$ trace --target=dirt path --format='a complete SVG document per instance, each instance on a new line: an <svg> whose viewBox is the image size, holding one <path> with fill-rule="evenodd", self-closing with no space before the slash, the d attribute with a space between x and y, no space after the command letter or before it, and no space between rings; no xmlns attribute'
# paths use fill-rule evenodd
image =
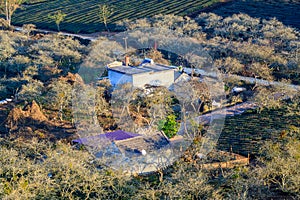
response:
<svg viewBox="0 0 300 200"><path fill-rule="evenodd" d="M93 41L97 40L98 37L103 36L112 36L118 33L116 32L97 32L89 34L76 34L65 32L59 32L50 30L42 29L35 29L36 32L38 32L46 34L61 34L67 36L76 37L81 39ZM15 26L14 29L17 31L21 31L23 30L22 27Z"/></svg>
<svg viewBox="0 0 300 200"><path fill-rule="evenodd" d="M258 106L255 103L251 102L242 102L244 103L237 104L233 106L228 107L219 109L203 115L197 117L197 121L202 124L205 125L205 124L209 124L212 117L215 118L224 118L228 116L232 116L239 115L250 109L254 109Z"/></svg>
<svg viewBox="0 0 300 200"><path fill-rule="evenodd" d="M300 90L300 85L297 85L284 83L277 81L269 81L262 79L257 79L257 78L234 75L227 74L223 76L225 77L223 78L233 78L238 80L242 80L252 84L257 84L267 86L272 85L276 86L285 87L295 90L299 92ZM199 69L194 69L196 73L200 74L200 75L209 77L216 78L218 77L218 73L214 72L206 72L205 70ZM184 72L188 74L191 74L192 70L192 68L184 68Z"/></svg>

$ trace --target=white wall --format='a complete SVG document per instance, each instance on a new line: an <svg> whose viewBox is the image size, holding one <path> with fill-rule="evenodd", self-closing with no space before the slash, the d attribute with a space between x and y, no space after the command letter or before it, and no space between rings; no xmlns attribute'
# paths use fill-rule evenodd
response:
<svg viewBox="0 0 300 200"><path fill-rule="evenodd" d="M151 73L135 74L133 76L133 86L138 87L142 87L146 84L159 85L167 87L171 86L174 82L174 71L172 70L167 70L169 71L164 71Z"/></svg>
<svg viewBox="0 0 300 200"><path fill-rule="evenodd" d="M108 77L112 85L114 86L118 84L131 83L132 83L132 76L117 72L110 70L108 70Z"/></svg>

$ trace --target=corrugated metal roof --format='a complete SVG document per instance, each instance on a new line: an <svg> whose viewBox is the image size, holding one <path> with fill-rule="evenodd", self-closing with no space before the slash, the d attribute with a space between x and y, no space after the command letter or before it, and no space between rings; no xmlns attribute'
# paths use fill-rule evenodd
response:
<svg viewBox="0 0 300 200"><path fill-rule="evenodd" d="M104 150L106 153L113 153L111 148L113 143L117 148L120 153L133 155L133 154L137 155L141 155L143 150L148 153L162 148L169 144L169 140L167 138L163 133L158 131L153 133L149 135L142 135L134 133L127 132L120 130L115 131L99 135L76 139L72 141L73 143L82 144L94 147L98 147L101 149L97 154L102 155ZM113 151L116 152L116 150Z"/></svg>
<svg viewBox="0 0 300 200"><path fill-rule="evenodd" d="M162 132L156 131L158 132L153 133L150 135L145 136L141 137L136 137L131 139L125 140L116 141L116 145L117 145L121 152L128 153L140 153L141 155L142 150L145 150L148 154L148 152L152 152L161 148L169 144L169 140L164 136Z"/></svg>

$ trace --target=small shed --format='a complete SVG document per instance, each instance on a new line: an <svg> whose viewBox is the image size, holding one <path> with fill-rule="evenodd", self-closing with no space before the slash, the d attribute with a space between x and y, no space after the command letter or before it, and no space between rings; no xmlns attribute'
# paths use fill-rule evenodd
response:
<svg viewBox="0 0 300 200"><path fill-rule="evenodd" d="M73 140L72 143L75 144L85 145L93 148L98 150L97 156L112 155L122 154L126 156L140 156L146 154L146 153L155 151L164 147L170 143L168 139L163 132L158 131L153 133L150 135L142 135L121 130L116 130L118 131L110 132L106 133Z"/></svg>

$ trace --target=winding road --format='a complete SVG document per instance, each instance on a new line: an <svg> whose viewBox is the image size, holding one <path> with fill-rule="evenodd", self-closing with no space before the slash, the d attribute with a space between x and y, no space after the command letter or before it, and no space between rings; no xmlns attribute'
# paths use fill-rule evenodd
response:
<svg viewBox="0 0 300 200"><path fill-rule="evenodd" d="M257 79L257 78L234 75L227 74L223 76L225 77L223 78L232 78L248 82L248 83L255 84L255 83L261 85L267 86L271 85L289 88L298 91L296 92L300 92L300 85L289 84L277 81L269 81L262 79ZM196 73L200 74L203 76L205 76L213 78L217 78L218 76L219 75L215 72L208 72L204 70L200 69L194 69ZM192 72L192 68L184 68L184 72L188 74L191 74Z"/></svg>

